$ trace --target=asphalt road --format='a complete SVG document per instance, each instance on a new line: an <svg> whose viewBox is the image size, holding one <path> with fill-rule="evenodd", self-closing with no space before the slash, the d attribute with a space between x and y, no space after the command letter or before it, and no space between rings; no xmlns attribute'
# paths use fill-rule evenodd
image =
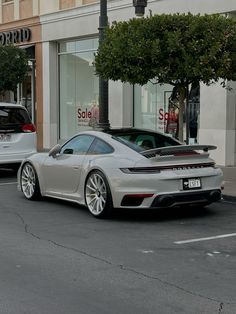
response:
<svg viewBox="0 0 236 314"><path fill-rule="evenodd" d="M236 204L224 203L212 205L207 209L177 209L153 211L126 211L118 212L109 220L99 220L92 217L86 209L70 203L47 199L35 202L26 200L21 193L16 190L16 179L13 173L6 171L0 171L0 314L17 314L80 314L133 313L138 314L155 313L166 314L177 313L196 314L201 313L236 314L236 244Z"/></svg>

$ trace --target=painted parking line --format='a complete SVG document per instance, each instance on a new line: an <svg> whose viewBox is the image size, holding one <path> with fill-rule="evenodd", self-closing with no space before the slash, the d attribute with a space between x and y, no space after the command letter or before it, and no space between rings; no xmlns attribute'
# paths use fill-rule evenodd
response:
<svg viewBox="0 0 236 314"><path fill-rule="evenodd" d="M6 182L4 183L0 183L0 186L10 185L14 185L18 183L16 182Z"/></svg>
<svg viewBox="0 0 236 314"><path fill-rule="evenodd" d="M236 233L230 233L232 234L227 234L214 236L202 238L191 239L187 240L173 242L176 244L183 244L196 242L205 241L218 239L223 238L232 237L236 236Z"/></svg>

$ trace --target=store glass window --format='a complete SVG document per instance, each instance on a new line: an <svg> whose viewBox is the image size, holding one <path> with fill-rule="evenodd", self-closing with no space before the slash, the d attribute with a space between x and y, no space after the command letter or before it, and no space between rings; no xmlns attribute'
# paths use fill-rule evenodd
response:
<svg viewBox="0 0 236 314"><path fill-rule="evenodd" d="M98 46L98 38L92 38L78 41L62 42L59 45L59 61L60 83L60 138L65 139L81 131L91 129L97 125L99 117L99 107L98 103L99 97L99 83L98 78L95 74L95 68L93 64L94 60L94 55Z"/></svg>
<svg viewBox="0 0 236 314"><path fill-rule="evenodd" d="M178 138L178 115L179 109L178 94L174 86L167 84L160 85L149 82L149 83L143 86L137 85L134 86L134 126L140 128L148 129L168 134L174 138ZM189 98L189 123L190 137L189 142L193 143L197 143L198 133L198 125L200 109L200 92L199 83L195 86L191 86ZM186 133L186 120L184 116L184 133Z"/></svg>

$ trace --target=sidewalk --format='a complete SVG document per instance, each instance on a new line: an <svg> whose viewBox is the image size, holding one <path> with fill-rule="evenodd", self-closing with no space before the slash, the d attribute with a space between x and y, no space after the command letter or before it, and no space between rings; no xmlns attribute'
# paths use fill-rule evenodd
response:
<svg viewBox="0 0 236 314"><path fill-rule="evenodd" d="M236 202L236 167L219 167L222 169L224 176L224 189L222 192L224 200Z"/></svg>

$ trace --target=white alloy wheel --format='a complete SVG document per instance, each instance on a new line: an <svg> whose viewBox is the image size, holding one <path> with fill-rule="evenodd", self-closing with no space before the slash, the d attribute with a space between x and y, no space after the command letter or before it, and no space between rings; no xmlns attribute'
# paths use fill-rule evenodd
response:
<svg viewBox="0 0 236 314"><path fill-rule="evenodd" d="M25 163L22 168L20 176L21 188L24 195L27 199L34 199L40 195L40 192L38 180L36 172L33 166L29 163Z"/></svg>
<svg viewBox="0 0 236 314"><path fill-rule="evenodd" d="M96 170L90 173L86 181L85 190L85 200L88 208L92 215L96 217L105 217L112 209L112 204L111 195L108 183L105 177L102 172Z"/></svg>

